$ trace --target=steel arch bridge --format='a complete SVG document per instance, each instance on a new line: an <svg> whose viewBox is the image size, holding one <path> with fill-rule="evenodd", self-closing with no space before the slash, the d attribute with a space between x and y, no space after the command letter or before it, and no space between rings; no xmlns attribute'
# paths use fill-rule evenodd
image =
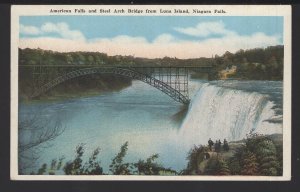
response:
<svg viewBox="0 0 300 192"><path fill-rule="evenodd" d="M185 104L189 104L190 101L188 95L188 75L187 70L185 76L183 83L180 82L180 75L173 75L175 79L173 83L171 79L173 74L166 76L167 80L163 81L163 76L159 72L159 76L158 80L155 76L150 75L154 72L148 73L144 72L134 68L107 67L91 67L89 68L85 68L74 70L70 72L64 74L49 81L48 83L44 84L35 90L31 96L31 98L37 97L53 88L61 83L74 78L87 75L94 74L113 74L128 77L132 79L139 80L152 86L166 94L173 99L178 102ZM181 83L183 86L179 87Z"/></svg>

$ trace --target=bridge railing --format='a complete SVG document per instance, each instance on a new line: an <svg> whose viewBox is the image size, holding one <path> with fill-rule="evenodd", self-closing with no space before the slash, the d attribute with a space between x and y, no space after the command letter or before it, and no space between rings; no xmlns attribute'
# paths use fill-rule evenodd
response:
<svg viewBox="0 0 300 192"><path fill-rule="evenodd" d="M58 77L47 83L43 85L37 90L34 92L32 96L33 98L38 96L61 83L69 79L90 74L103 73L108 73L120 75L128 77L142 81L158 89L171 97L175 100L182 103L187 104L189 103L189 98L181 93L179 88L179 90L178 90L167 83L166 83L147 74L144 74L140 72L129 69L110 67L105 67L97 68L93 67L95 68L86 68L73 71Z"/></svg>

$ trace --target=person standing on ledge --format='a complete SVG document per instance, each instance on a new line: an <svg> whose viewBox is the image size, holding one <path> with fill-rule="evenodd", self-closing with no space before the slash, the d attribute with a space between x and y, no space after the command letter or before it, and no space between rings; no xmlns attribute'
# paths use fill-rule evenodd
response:
<svg viewBox="0 0 300 192"><path fill-rule="evenodd" d="M226 139L224 139L223 146L223 150L225 151L229 151L229 147L228 143Z"/></svg>
<svg viewBox="0 0 300 192"><path fill-rule="evenodd" d="M211 139L210 137L208 141L209 149L211 151L212 151L212 147L214 144L214 143Z"/></svg>

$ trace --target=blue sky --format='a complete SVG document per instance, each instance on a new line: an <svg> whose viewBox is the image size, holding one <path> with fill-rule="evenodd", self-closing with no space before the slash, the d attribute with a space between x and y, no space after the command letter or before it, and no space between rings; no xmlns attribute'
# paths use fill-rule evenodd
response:
<svg viewBox="0 0 300 192"><path fill-rule="evenodd" d="M85 51L89 45L97 43L102 46L105 39L106 45L111 47L110 49L96 50L92 45L90 51L107 51L118 46L122 47L121 43L113 40L118 40L122 37L121 42L125 41L130 44L138 44L142 47L149 48L149 49L154 47L161 49L169 43L178 43L174 48L179 49L179 44L186 45L189 43L197 48L196 43L207 45L213 43L227 47L231 51L256 47L264 47L273 44L283 44L283 17L263 16L241 16L235 17L231 16L223 17L209 16L211 17L197 16L138 16L140 17L132 16L24 16L20 18L20 41L28 41L27 42L27 47L32 47L32 43L46 49L38 41L45 38L49 41L53 39L53 43L59 40L70 40L67 42L79 40L85 41ZM135 54L135 47L125 48L127 50L119 54ZM216 49L209 52L221 54L220 52L225 50ZM197 57L197 55L187 53L187 57ZM249 41L238 43L234 46L229 40L234 42L245 41ZM149 57L160 57L163 55L157 55L153 54ZM158 40L164 40L159 42L164 44L159 48ZM167 54L165 49L166 56L174 56L174 53ZM58 49L57 51L69 51L67 46L65 50ZM111 51L111 54L117 54L117 51ZM53 46L48 49L55 49ZM252 39L256 43L251 43ZM70 51L75 50L72 47ZM139 56L148 56L143 54ZM108 45L107 40L111 43ZM23 42L22 46L25 46ZM141 43L144 43L144 47Z"/></svg>

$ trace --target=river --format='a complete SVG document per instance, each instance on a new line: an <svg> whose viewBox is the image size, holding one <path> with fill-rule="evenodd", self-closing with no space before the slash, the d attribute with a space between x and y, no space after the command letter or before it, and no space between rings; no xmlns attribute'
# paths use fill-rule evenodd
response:
<svg viewBox="0 0 300 192"><path fill-rule="evenodd" d="M95 96L56 101L44 101L19 105L19 121L36 116L50 127L55 122L60 122L65 129L63 133L52 141L38 153L40 157L36 162L37 167L28 169L25 174L37 169L42 163L50 163L52 159L64 156L68 160L74 158L76 146L81 143L85 143L86 155L90 155L97 146L101 148L99 158L104 169L107 174L111 160L119 151L121 145L128 141L128 153L124 161L135 162L139 159L145 159L155 153L159 154L158 162L165 166L179 171L185 168L187 164L186 157L192 145L206 144L209 138L233 141L245 138L247 133L256 132L265 134L282 133L282 91L283 83L279 81L240 81L236 80L218 81L191 80L189 85L191 102L188 110L182 119L175 118L176 114L182 110L182 105L156 89L140 81L133 81L132 86L117 92L113 92ZM19 134L19 142L25 142L34 138L34 134Z"/></svg>

